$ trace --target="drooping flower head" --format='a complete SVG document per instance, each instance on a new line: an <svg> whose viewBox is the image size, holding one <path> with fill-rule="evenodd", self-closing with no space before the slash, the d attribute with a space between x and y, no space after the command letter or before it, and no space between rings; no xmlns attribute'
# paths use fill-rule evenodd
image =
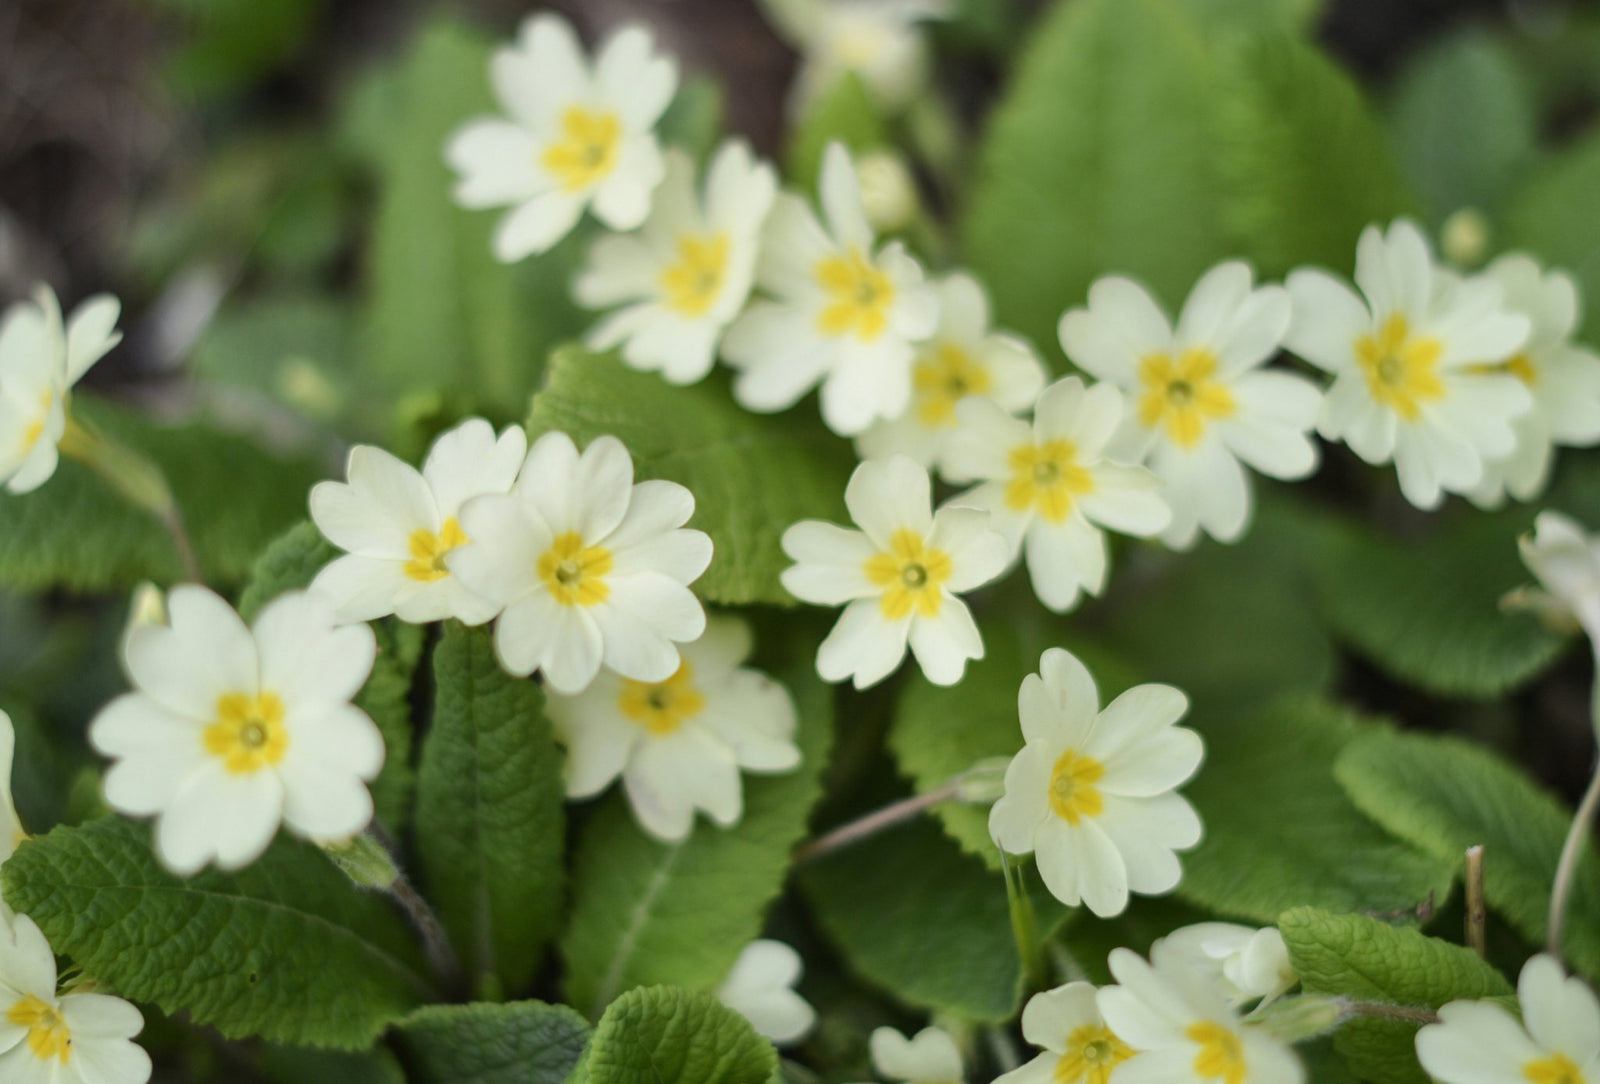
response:
<svg viewBox="0 0 1600 1084"><path fill-rule="evenodd" d="M1024 1039L1044 1052L1027 1064L998 1078L994 1084L1109 1084L1117 1067L1134 1056L1134 1051L1107 1025L1097 1005L1095 988L1087 982L1073 982L1033 996L1025 1008L1021 1020Z"/></svg>
<svg viewBox="0 0 1600 1084"><path fill-rule="evenodd" d="M800 955L788 945L774 940L757 939L746 946L718 990L718 1000L746 1018L758 1033L780 1046L793 1044L805 1036L815 1024L816 1010L793 989L802 974L803 964Z"/></svg>
<svg viewBox="0 0 1600 1084"><path fill-rule="evenodd" d="M1508 597L1508 604L1535 611L1552 623L1579 626L1587 636L1600 659L1600 538L1589 534L1574 520L1557 512L1544 511L1536 519L1533 533L1522 538L1519 543L1523 561L1541 582L1538 589L1521 588Z"/></svg>
<svg viewBox="0 0 1600 1084"><path fill-rule="evenodd" d="M1204 976L1237 1008L1251 1002L1269 1004L1297 984L1300 979L1293 967L1282 934L1274 927L1259 929L1223 922L1204 922L1182 927L1159 939L1151 947L1151 958L1159 968L1166 965Z"/></svg>
<svg viewBox="0 0 1600 1084"><path fill-rule="evenodd" d="M929 61L923 23L949 16L949 0L765 0L765 6L780 29L801 54L802 65L791 97L796 109L803 109L849 72L859 76L880 107L892 111L909 106L928 83Z"/></svg>
<svg viewBox="0 0 1600 1084"><path fill-rule="evenodd" d="M879 1027L873 1031L869 1041L870 1054L875 1071L886 1079L904 1084L964 1084L965 1070L960 1052L949 1033L938 1027L927 1027L909 1039L893 1028Z"/></svg>
<svg viewBox="0 0 1600 1084"><path fill-rule="evenodd" d="M511 119L477 118L453 134L446 148L446 158L459 175L454 198L465 208L511 207L493 236L495 256L507 263L548 250L571 230L587 207L611 229L631 230L646 220L653 193L663 177L662 155L653 129L677 89L677 67L671 59L655 54L651 33L639 26L624 26L601 46L592 67L571 25L558 15L543 11L524 20L516 44L496 50L489 69L497 97Z"/></svg>

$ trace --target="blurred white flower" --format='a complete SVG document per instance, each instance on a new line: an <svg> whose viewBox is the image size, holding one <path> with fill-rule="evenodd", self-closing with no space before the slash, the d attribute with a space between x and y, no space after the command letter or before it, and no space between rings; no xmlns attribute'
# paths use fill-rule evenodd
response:
<svg viewBox="0 0 1600 1084"><path fill-rule="evenodd" d="M1557 512L1543 511L1536 518L1533 533L1518 540L1523 561L1539 580L1541 588L1521 588L1507 595L1506 604L1512 608L1532 610L1552 625L1581 628L1591 642L1592 648L1600 659L1600 537L1590 535L1574 520Z"/></svg>
<svg viewBox="0 0 1600 1084"><path fill-rule="evenodd" d="M496 258L509 263L549 249L571 230L587 207L611 229L630 230L644 222L664 167L654 128L677 88L676 62L655 54L653 36L641 26L624 26L601 46L592 67L570 23L554 13L542 12L525 19L515 44L495 51L489 68L496 95L511 119L484 117L471 120L451 137L444 153L459 176L454 199L465 208L514 207L498 224L493 241Z"/></svg>
<svg viewBox="0 0 1600 1084"><path fill-rule="evenodd" d="M1286 281L1295 312L1284 344L1294 353L1335 376L1322 407L1317 429L1326 440L1343 440L1364 461L1376 465L1394 460L1403 495L1418 508L1437 508L1446 492L1466 493L1482 482L1485 461L1509 457L1517 445L1512 421L1530 410L1533 399L1521 379L1497 366L1511 360L1525 345L1532 325L1527 317L1505 309L1501 284L1486 275L1464 280L1437 267L1424 237L1414 224L1401 220L1384 232L1372 225L1363 232L1357 249L1355 281L1362 294L1323 270L1303 268L1292 272Z"/></svg>
<svg viewBox="0 0 1600 1084"><path fill-rule="evenodd" d="M1044 367L1026 344L1010 334L991 331L989 301L977 278L956 271L935 284L939 300L939 320L932 337L918 347L912 369L912 390L909 408L896 419L877 422L855 440L861 458L884 458L896 454L908 455L927 469L944 472L944 450L957 428L956 406L970 396L991 400L1009 414L1028 409L1045 384Z"/></svg>
<svg viewBox="0 0 1600 1084"><path fill-rule="evenodd" d="M1556 959L1543 954L1532 957L1524 966L1517 985L1522 1022L1500 1005L1483 1001L1452 1001L1439 1010L1440 1023L1421 1028L1415 1039L1416 1053L1424 1069L1442 1084L1578 1084L1600 1080L1600 1000L1580 979L1566 976Z"/></svg>
<svg viewBox="0 0 1600 1084"><path fill-rule="evenodd" d="M121 304L111 295L96 295L79 306L65 325L55 293L46 285L37 286L33 299L14 303L0 318L0 480L11 493L22 494L39 487L53 475L59 462L58 446L68 431L68 402L72 388L90 368L122 339L115 327Z"/></svg>
<svg viewBox="0 0 1600 1084"><path fill-rule="evenodd" d="M471 590L491 600L501 612L494 631L497 654L506 671L520 676L539 670L552 690L571 696L586 689L602 666L635 681L658 682L669 679L680 667L678 643L697 639L705 629L705 610L687 586L705 571L712 557L711 539L701 531L682 529L694 512L694 497L686 488L666 480L634 483L632 458L618 439L598 437L581 454L567 434L550 431L532 445L510 494L481 495L464 504L459 520L470 541L450 553L449 568Z"/></svg>
<svg viewBox="0 0 1600 1084"><path fill-rule="evenodd" d="M876 420L899 417L910 405L915 344L932 334L938 322L938 297L924 282L922 268L898 241L878 248L864 212L857 178L847 150L835 142L826 150L819 184L825 226L804 199L791 193L780 194L765 227L756 283L772 297L755 300L728 330L723 346L725 361L741 371L734 388L735 398L750 411L773 412L788 408L821 381L821 416L832 431L848 437L863 432Z"/></svg>
<svg viewBox="0 0 1600 1084"><path fill-rule="evenodd" d="M820 521L805 521L792 525L781 538L784 552L797 563L782 573L782 584L798 599L820 605L846 605L842 615L817 652L818 673L830 683L852 678L857 689L877 683L899 667L908 645L929 681L943 686L957 683L968 660L983 657L982 639L968 608L957 596L990 581L1002 572L1009 558L1004 538L989 528L989 514L977 509L947 507L931 513L931 483L927 472L907 457L897 456L885 461L869 460L856 468L846 490L846 506L859 531Z"/></svg>
<svg viewBox="0 0 1600 1084"><path fill-rule="evenodd" d="M770 16L800 54L803 62L793 92L794 108L802 110L849 72L858 75L881 109L894 111L909 105L928 84L930 59L921 24L950 15L950 0L764 0Z"/></svg>
<svg viewBox="0 0 1600 1084"><path fill-rule="evenodd" d="M878 1074L893 1081L905 1084L964 1084L965 1072L960 1053L952 1037L939 1027L927 1027L909 1039L893 1028L880 1026L871 1033L869 1045L873 1067Z"/></svg>
<svg viewBox="0 0 1600 1084"><path fill-rule="evenodd" d="M565 778L569 798L591 798L620 776L637 821L653 836L674 843L688 837L696 808L724 827L737 823L742 813L741 770L763 773L787 772L800 763L800 753L793 741L796 719L794 704L783 686L764 674L741 666L753 646L746 623L726 617L709 619L703 637L680 647L682 660L676 672L663 681L643 682L602 673L586 690L572 697L552 691L547 697L547 709L559 741L566 747Z"/></svg>
<svg viewBox="0 0 1600 1084"><path fill-rule="evenodd" d="M1069 311L1058 325L1061 345L1073 362L1098 378L1120 386L1135 403L1112 450L1119 457L1145 462L1163 481L1173 518L1161 538L1176 549L1192 546L1200 530L1225 543L1240 538L1250 519L1251 487L1244 465L1277 479L1301 479L1316 469L1317 449L1309 435L1321 404L1321 393L1310 381L1286 372L1262 368L1278 350L1290 321L1290 300L1281 286L1255 286L1249 265L1232 260L1210 269L1192 289L1174 327L1146 289L1124 277L1103 277L1091 286L1088 308Z"/></svg>
<svg viewBox="0 0 1600 1084"><path fill-rule="evenodd" d="M16 916L9 932L0 932L0 1079L12 1084L144 1084L154 1071L148 1054L131 1039L142 1030L144 1020L138 1008L121 998L90 992L57 994L56 959L49 943L28 916Z"/></svg>
<svg viewBox="0 0 1600 1084"><path fill-rule="evenodd" d="M1187 709L1186 696L1171 686L1150 684L1133 687L1101 711L1095 681L1081 662L1065 649L1051 647L1041 657L1040 672L1024 678L1017 703L1025 744L1007 768L1004 794L992 807L988 827L997 844L1010 854L1034 853L1042 881L1056 898L1071 907L1082 903L1101 918L1122 913L1132 892L1148 895L1168 893L1179 883L1182 869L1174 852L1194 846L1201 838L1201 824L1192 806L1174 790L1196 773L1204 752L1197 733L1174 725Z"/></svg>
<svg viewBox="0 0 1600 1084"><path fill-rule="evenodd" d="M607 350L620 345L623 360L636 370L659 371L672 384L697 382L711 370L722 333L743 308L752 286L761 230L776 194L777 177L771 164L757 160L743 142L726 142L711 164L702 201L695 191L695 163L680 149L667 150L666 178L656 195L650 218L637 234L603 236L591 246L587 267L575 282L575 297L586 307L597 309L620 307L595 327L586 340L593 349Z"/></svg>
<svg viewBox="0 0 1600 1084"><path fill-rule="evenodd" d="M0 867L12 856L21 842L28 838L15 808L12 793L12 777L14 764L15 732L11 717L0 709ZM0 897L0 940L8 934L12 912Z"/></svg>
<svg viewBox="0 0 1600 1084"><path fill-rule="evenodd" d="M816 1011L794 989L802 974L802 959L792 947L774 940L760 939L746 945L718 991L717 997L723 1004L746 1018L758 1033L780 1046L797 1043L815 1025Z"/></svg>
<svg viewBox="0 0 1600 1084"><path fill-rule="evenodd" d="M496 604L468 589L448 566L449 555L469 540L459 521L462 505L473 496L508 493L526 454L527 438L521 427L510 426L497 437L489 422L473 417L437 438L419 471L381 448L359 444L351 450L347 463L347 482L321 482L310 493L310 515L325 538L347 553L325 566L311 585L335 603L340 621L361 622L392 614L410 623L428 623L452 617L474 626L495 616Z"/></svg>
<svg viewBox="0 0 1600 1084"><path fill-rule="evenodd" d="M168 594L170 624L138 628L128 635L124 664L137 691L115 698L92 722L88 738L99 752L115 759L104 780L105 799L115 810L133 816L157 815L156 850L164 864L178 874L191 875L212 860L224 870L246 866L266 850L281 822L298 834L322 843L344 840L366 828L374 811L366 784L376 778L384 759L384 740L371 718L348 702L364 685L377 654L374 634L364 625L336 625L331 603L316 593L290 592L267 604L249 629L228 604L203 586L181 585Z"/></svg>
<svg viewBox="0 0 1600 1084"><path fill-rule="evenodd" d="M1154 943L1150 956L1159 969L1168 965L1207 977L1235 1008L1250 1002L1271 1003L1298 983L1299 977L1292 966L1286 945L1280 932L1272 927L1258 929L1224 922L1205 922L1179 928Z"/></svg>
<svg viewBox="0 0 1600 1084"><path fill-rule="evenodd" d="M1166 527L1172 515L1162 496L1160 480L1147 469L1106 459L1106 446L1123 420L1123 398L1114 386L1102 383L1086 389L1080 377L1068 377L1050 386L1039 399L1031 422L1010 416L993 401L972 398L958 406L960 426L945 448L946 477L955 482L982 481L981 485L951 500L952 504L982 508L990 512L992 525L1007 538L1013 556L1023 552L1035 593L1046 606L1060 613L1076 605L1083 591L1098 596L1106 581L1107 555L1103 527L1138 536L1154 535Z"/></svg>
<svg viewBox="0 0 1600 1084"><path fill-rule="evenodd" d="M1024 1039L1045 1051L1032 1061L996 1079L995 1084L1109 1084L1115 1069L1135 1054L1106 1024L1097 1005L1095 988L1087 982L1075 982L1032 996L1024 1010L1021 1023Z"/></svg>

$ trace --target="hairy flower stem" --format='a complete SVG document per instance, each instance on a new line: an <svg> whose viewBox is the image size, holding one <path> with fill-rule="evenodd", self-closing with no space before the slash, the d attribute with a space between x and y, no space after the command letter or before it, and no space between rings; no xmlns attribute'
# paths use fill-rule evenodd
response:
<svg viewBox="0 0 1600 1084"><path fill-rule="evenodd" d="M1577 868L1585 850L1589 837L1590 826L1600 805L1600 758L1597 758L1595 770L1588 787L1580 802L1560 855L1552 888L1547 928L1547 951L1558 960L1563 960L1562 950L1568 901L1575 881Z"/></svg>
<svg viewBox="0 0 1600 1084"><path fill-rule="evenodd" d="M1340 1004L1345 1017L1362 1016L1396 1020L1424 1025L1440 1023L1440 1019L1436 1012L1430 1009L1370 1002L1345 1001Z"/></svg>
<svg viewBox="0 0 1600 1084"><path fill-rule="evenodd" d="M359 888L376 890L388 896L401 908L416 931L433 972L448 990L460 990L463 979L462 968L448 935L434 910L409 882L393 856L390 842L379 826L375 824L367 832L341 844L324 844L323 849L331 861Z"/></svg>
<svg viewBox="0 0 1600 1084"><path fill-rule="evenodd" d="M893 803L800 845L794 852L792 857L795 864L808 862L843 849L881 832L915 818L934 806L958 797L963 777L958 776L934 789Z"/></svg>

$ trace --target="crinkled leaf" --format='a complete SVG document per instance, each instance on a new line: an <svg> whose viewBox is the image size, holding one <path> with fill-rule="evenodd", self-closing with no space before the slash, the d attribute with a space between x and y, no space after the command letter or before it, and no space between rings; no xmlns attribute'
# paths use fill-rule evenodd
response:
<svg viewBox="0 0 1600 1084"><path fill-rule="evenodd" d="M628 991L609 1007L595 1029L590 1046L569 1084L766 1084L778 1071L778 1058L771 1045L755 1033L747 1021L708 994L664 985Z"/></svg>
<svg viewBox="0 0 1600 1084"><path fill-rule="evenodd" d="M563 1084L583 1052L590 1030L588 1023L570 1008L530 1000L502 1004L432 1005L415 1012L396 1025L393 1034L413 1084Z"/></svg>

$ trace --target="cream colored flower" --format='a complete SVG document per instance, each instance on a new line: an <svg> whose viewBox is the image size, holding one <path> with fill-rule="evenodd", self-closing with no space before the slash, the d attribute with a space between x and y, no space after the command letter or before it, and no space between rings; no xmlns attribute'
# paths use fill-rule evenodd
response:
<svg viewBox="0 0 1600 1084"><path fill-rule="evenodd" d="M810 1031L816 1020L815 1009L793 989L802 974L802 960L795 950L782 942L762 939L752 942L744 948L734 966L718 990L718 1000L748 1020L758 1033L780 1046L796 1043Z"/></svg>
<svg viewBox="0 0 1600 1084"><path fill-rule="evenodd" d="M1208 977L1235 1008L1254 1001L1264 1005L1271 1003L1299 982L1281 933L1274 927L1259 929L1224 922L1204 922L1180 928L1153 943L1150 956L1158 968L1168 966Z"/></svg>
<svg viewBox="0 0 1600 1084"><path fill-rule="evenodd" d="M795 108L803 109L849 72L858 75L881 108L894 111L908 106L927 85L930 65L922 24L949 16L950 0L765 0L765 6L779 28L802 55L802 66L793 91Z"/></svg>
<svg viewBox="0 0 1600 1084"><path fill-rule="evenodd" d="M880 1075L892 1081L908 1084L965 1084L965 1071L960 1053L952 1037L939 1027L927 1027L909 1039L893 1028L879 1027L871 1034L869 1046L874 1069Z"/></svg>
<svg viewBox="0 0 1600 1084"><path fill-rule="evenodd" d="M1022 1015L1022 1033L1029 1043L1045 1051L1029 1063L996 1079L995 1084L1106 1084L1121 1077L1115 1075L1116 1068L1134 1056L1134 1051L1107 1026L1097 1005L1095 988L1087 982L1075 982L1036 995L1030 999Z"/></svg>

